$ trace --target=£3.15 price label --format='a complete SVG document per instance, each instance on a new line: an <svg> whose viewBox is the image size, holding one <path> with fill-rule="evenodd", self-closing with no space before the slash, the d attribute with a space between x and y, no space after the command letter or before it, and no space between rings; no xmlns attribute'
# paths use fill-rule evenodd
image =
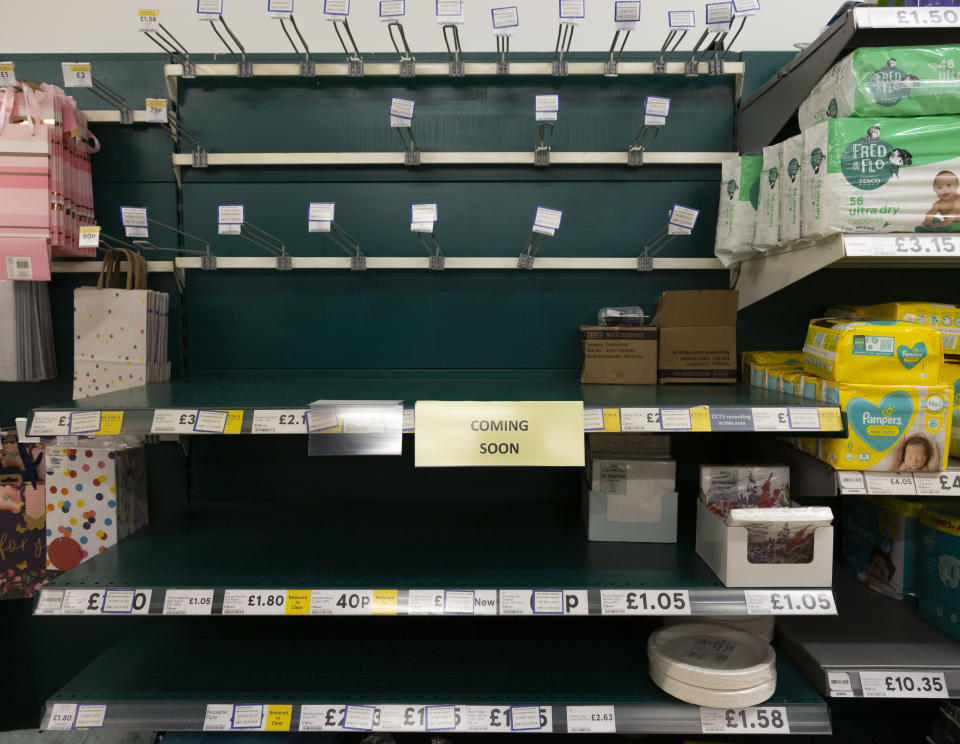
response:
<svg viewBox="0 0 960 744"><path fill-rule="evenodd" d="M751 708L727 709L701 708L701 724L703 733L771 734L789 734L790 730L785 707L749 707Z"/></svg>
<svg viewBox="0 0 960 744"><path fill-rule="evenodd" d="M748 614L753 615L833 615L837 614L833 593L829 590L779 590L775 591L757 590L745 590L744 594Z"/></svg>
<svg viewBox="0 0 960 744"><path fill-rule="evenodd" d="M943 673L937 672L906 672L884 671L873 672L860 671L860 680L864 697L913 698L948 698L949 694Z"/></svg>
<svg viewBox="0 0 960 744"><path fill-rule="evenodd" d="M688 590L601 590L601 615L651 615L655 616L670 615L691 615L689 595Z"/></svg>

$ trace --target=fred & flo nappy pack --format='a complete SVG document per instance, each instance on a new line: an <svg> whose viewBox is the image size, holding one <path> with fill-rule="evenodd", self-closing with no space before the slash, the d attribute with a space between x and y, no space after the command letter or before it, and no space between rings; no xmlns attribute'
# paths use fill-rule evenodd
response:
<svg viewBox="0 0 960 744"><path fill-rule="evenodd" d="M760 178L756 226L754 243L755 249L764 252L780 244L780 186L779 181L782 176L782 143L763 148L762 167Z"/></svg>
<svg viewBox="0 0 960 744"><path fill-rule="evenodd" d="M867 233L960 232L960 117L835 119L808 129L804 134L804 162L810 165L804 181L805 197L803 201L802 233L805 238L835 233Z"/></svg>
<svg viewBox="0 0 960 744"><path fill-rule="evenodd" d="M753 244L755 235L762 163L762 155L745 155L738 158L723 161L721 168L722 179L715 249L715 255L726 267L753 254Z"/></svg>
<svg viewBox="0 0 960 744"><path fill-rule="evenodd" d="M869 47L859 48L839 62L821 79L799 109L799 122L802 130L832 119L843 117L912 117L960 114L960 46L928 46L924 47Z"/></svg>
<svg viewBox="0 0 960 744"><path fill-rule="evenodd" d="M801 211L802 187L804 180L803 135L798 135L782 142L781 161L782 167L778 181L780 185L780 222L779 235L780 243L786 243L797 240L801 237Z"/></svg>

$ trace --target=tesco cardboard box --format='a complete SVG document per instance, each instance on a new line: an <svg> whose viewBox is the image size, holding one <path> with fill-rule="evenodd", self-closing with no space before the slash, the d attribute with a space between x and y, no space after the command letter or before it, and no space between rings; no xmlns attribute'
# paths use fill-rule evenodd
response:
<svg viewBox="0 0 960 744"><path fill-rule="evenodd" d="M650 325L659 327L658 379L660 383L733 383L737 382L736 325L738 294L737 290L706 290L702 291L667 291L660 297L657 312Z"/></svg>
<svg viewBox="0 0 960 744"><path fill-rule="evenodd" d="M580 330L584 361L580 383L609 384L657 384L657 347L658 329L650 326L582 326Z"/></svg>

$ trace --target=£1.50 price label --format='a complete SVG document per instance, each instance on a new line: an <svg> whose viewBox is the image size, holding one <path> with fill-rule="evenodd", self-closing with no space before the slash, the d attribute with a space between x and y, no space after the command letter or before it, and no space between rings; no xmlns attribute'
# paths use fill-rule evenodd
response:
<svg viewBox="0 0 960 744"><path fill-rule="evenodd" d="M790 730L785 707L751 707L750 708L728 709L701 708L701 724L703 733L771 734L789 734Z"/></svg>
<svg viewBox="0 0 960 744"><path fill-rule="evenodd" d="M602 590L601 595L601 615L650 615L654 616L673 615L691 615L691 610L688 590Z"/></svg>
<svg viewBox="0 0 960 744"><path fill-rule="evenodd" d="M829 590L745 590L744 594L748 614L754 615L837 615L833 592Z"/></svg>
<svg viewBox="0 0 960 744"><path fill-rule="evenodd" d="M864 697L911 698L946 698L950 696L947 687L944 674L939 672L907 672L885 671L872 672L860 671L860 680Z"/></svg>

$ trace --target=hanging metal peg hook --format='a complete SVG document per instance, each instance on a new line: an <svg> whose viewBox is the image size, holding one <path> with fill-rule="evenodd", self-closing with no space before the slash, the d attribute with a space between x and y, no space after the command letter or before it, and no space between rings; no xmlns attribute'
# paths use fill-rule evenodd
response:
<svg viewBox="0 0 960 744"><path fill-rule="evenodd" d="M285 243L279 238L246 221L240 227L239 232L224 233L238 236L275 256L277 270L287 271L292 269L292 257L285 251Z"/></svg>
<svg viewBox="0 0 960 744"><path fill-rule="evenodd" d="M699 73L699 63L706 51L700 52L701 47L709 36L710 32L705 30L692 50L690 55L685 63L685 76L690 77L696 77Z"/></svg>
<svg viewBox="0 0 960 744"><path fill-rule="evenodd" d="M363 60L353 36L347 18L339 18L332 21L334 29L346 56L348 67L348 77L362 77L364 73ZM341 25L346 36L350 43L352 50L346 44L340 30Z"/></svg>
<svg viewBox="0 0 960 744"><path fill-rule="evenodd" d="M121 123L126 125L133 124L133 113L126 101L119 93L115 91L91 74L90 78L91 84L89 91L121 112Z"/></svg>
<svg viewBox="0 0 960 744"><path fill-rule="evenodd" d="M534 265L536 255L548 235L532 232L518 258L518 268L526 270L531 270Z"/></svg>
<svg viewBox="0 0 960 744"><path fill-rule="evenodd" d="M290 43L298 59L299 65L299 75L302 77L315 77L315 64L308 46L296 23L292 14L289 14L289 20L294 31L299 39L304 51L300 51L286 27L285 22L287 19L281 16L277 18L285 35Z"/></svg>
<svg viewBox="0 0 960 744"><path fill-rule="evenodd" d="M176 37L164 27L162 23L158 23L159 31L145 31L144 35L165 52L170 55L174 63L180 64L182 68L182 77L187 80L196 77L196 65L191 59L189 53Z"/></svg>
<svg viewBox="0 0 960 744"><path fill-rule="evenodd" d="M539 126L537 144L535 150L535 155L534 166L550 166L550 155L552 139L554 131L554 124L551 122L541 122ZM545 136L548 130L550 135Z"/></svg>
<svg viewBox="0 0 960 744"><path fill-rule="evenodd" d="M639 167L643 165L643 158L646 146L659 135L660 127L654 126L645 126L640 130L633 143L628 150L628 166L635 167Z"/></svg>
<svg viewBox="0 0 960 744"><path fill-rule="evenodd" d="M417 232L417 235L428 256L428 269L432 271L443 271L445 267L445 256L440 246L435 227L430 233ZM424 236L426 235L429 237L432 246Z"/></svg>
<svg viewBox="0 0 960 744"><path fill-rule="evenodd" d="M730 40L726 42L726 37L729 32L723 34L722 43L710 61L710 74L715 75L724 75L724 65L727 55L741 33L745 25L748 16L741 16L740 23L736 31Z"/></svg>
<svg viewBox="0 0 960 744"><path fill-rule="evenodd" d="M253 73L252 62L248 57L242 44L226 23L222 15L218 15L217 18L209 22L211 28L237 63L237 75L242 78L247 77L252 77ZM235 51L217 29L215 24L219 20L224 29L236 45L239 51Z"/></svg>
<svg viewBox="0 0 960 744"><path fill-rule="evenodd" d="M148 240L133 240L134 244L154 250L176 252L200 256L202 270L217 270L217 257L212 254L209 242L199 237L148 217L148 223L173 232L183 237L203 244L205 250L194 250L181 247L175 248L169 248L157 246Z"/></svg>
<svg viewBox="0 0 960 744"><path fill-rule="evenodd" d="M510 37L507 35L496 35L497 49L497 75L508 75L510 68Z"/></svg>
<svg viewBox="0 0 960 744"><path fill-rule="evenodd" d="M699 215L699 210L675 204L668 214L668 224L655 233L644 246L642 255L638 257L637 270L648 272L653 270L653 258L658 254L680 235L691 235Z"/></svg>
<svg viewBox="0 0 960 744"><path fill-rule="evenodd" d="M420 151L414 137L412 127L397 127L396 130L404 147L405 155L404 165L408 166L418 166L421 164L420 155ZM404 129L407 133L407 137L404 136Z"/></svg>
<svg viewBox="0 0 960 744"><path fill-rule="evenodd" d="M654 74L667 74L667 65L671 56L675 52L679 45L687 34L687 31L671 30L660 50L660 54L654 62Z"/></svg>
<svg viewBox="0 0 960 744"><path fill-rule="evenodd" d="M618 74L618 66L619 60L622 55L631 32L627 30L622 31L618 29L615 33L604 67L604 76L609 77L616 77ZM623 39L618 52L616 47L621 34L623 34Z"/></svg>
<svg viewBox="0 0 960 744"><path fill-rule="evenodd" d="M360 251L359 244L347 231L339 227L335 222L330 222L330 232L320 233L326 236L330 241L350 257L350 271L362 271L367 269L367 257Z"/></svg>
<svg viewBox="0 0 960 744"><path fill-rule="evenodd" d="M464 68L463 53L460 41L458 25L453 24L445 24L442 28L449 61L449 73L451 77L464 77Z"/></svg>
<svg viewBox="0 0 960 744"><path fill-rule="evenodd" d="M553 70L552 74L555 76L567 76L568 72L568 56L571 46L575 25L561 21L558 28L558 32L553 63Z"/></svg>
<svg viewBox="0 0 960 744"><path fill-rule="evenodd" d="M208 167L207 154L198 138L187 130L181 123L177 112L170 110L168 113L168 121L164 126L170 133L173 139L176 144L181 144L181 140L185 140L192 143L192 167L203 168Z"/></svg>
<svg viewBox="0 0 960 744"><path fill-rule="evenodd" d="M415 77L415 71L416 61L408 44L402 24L397 21L392 21L387 24L388 34L399 58L399 76L405 78L410 78Z"/></svg>

